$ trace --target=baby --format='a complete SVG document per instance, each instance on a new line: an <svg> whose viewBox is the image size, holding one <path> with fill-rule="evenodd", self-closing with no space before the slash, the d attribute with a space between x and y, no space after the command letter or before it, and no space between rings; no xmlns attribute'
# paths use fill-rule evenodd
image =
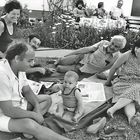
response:
<svg viewBox="0 0 140 140"><path fill-rule="evenodd" d="M67 111L72 112L74 114L71 119L76 122L77 122L78 118L83 114L83 106L82 97L80 93L80 89L79 89L76 87L78 79L79 79L79 77L77 73L73 71L69 71L65 73L64 78L64 82L61 84L57 84L53 85L52 90L53 91L55 92L60 90L62 91L61 95L62 97L63 103L58 104L58 112L59 113L55 114L61 117L63 117L63 116L66 110Z"/></svg>

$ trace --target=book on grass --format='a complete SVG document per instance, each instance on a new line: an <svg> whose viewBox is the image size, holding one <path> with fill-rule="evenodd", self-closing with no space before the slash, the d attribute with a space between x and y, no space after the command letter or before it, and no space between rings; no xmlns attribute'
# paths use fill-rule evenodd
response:
<svg viewBox="0 0 140 140"><path fill-rule="evenodd" d="M105 93L104 89L104 85L101 83L92 82L86 81L82 81L78 82L77 86L81 91L82 96L83 100L83 102L87 102L98 101L106 101Z"/></svg>

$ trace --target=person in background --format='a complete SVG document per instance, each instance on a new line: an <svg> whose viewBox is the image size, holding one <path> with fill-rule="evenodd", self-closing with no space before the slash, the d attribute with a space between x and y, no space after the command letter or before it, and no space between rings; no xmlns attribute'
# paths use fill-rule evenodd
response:
<svg viewBox="0 0 140 140"><path fill-rule="evenodd" d="M32 34L28 36L27 41L31 46L34 50L36 50L40 47L41 41L38 35L34 34Z"/></svg>
<svg viewBox="0 0 140 140"><path fill-rule="evenodd" d="M104 74L105 71L111 68L111 67L117 59L119 55L119 50L123 49L125 47L126 43L126 38L121 35L116 35L111 38L110 42L106 40L103 40L91 46L78 49L79 50L76 50L64 57L59 59L58 60L55 64L58 72L65 72L69 70L71 70L82 73L95 74L98 76L96 77L105 77L104 79L106 79L106 76Z"/></svg>
<svg viewBox="0 0 140 140"><path fill-rule="evenodd" d="M123 0L118 0L117 6L113 7L112 8L110 12L110 15L111 19L116 20L121 19L119 18L124 18L123 9L122 11Z"/></svg>
<svg viewBox="0 0 140 140"><path fill-rule="evenodd" d="M5 58L1 59L0 64L0 86L1 84L0 93L0 131L7 132L14 132L28 134L34 136L36 139L41 140L69 140L69 139L54 132L48 128L42 125L44 121L43 115L48 111L51 105L52 101L49 95L35 95L28 84L25 73L26 69L28 69L32 64L34 60L35 54L33 50L30 45L25 42L14 42L8 47L10 48L6 51L6 55Z"/></svg>
<svg viewBox="0 0 140 140"><path fill-rule="evenodd" d="M76 4L76 6L73 11L74 17L75 15L76 22L79 22L81 17L85 17L89 16L89 14L85 7L84 2L82 0L78 0Z"/></svg>
<svg viewBox="0 0 140 140"><path fill-rule="evenodd" d="M8 44L12 42L13 39L12 39L15 32L16 26L16 24L20 16L20 15L22 8L21 4L18 1L14 0L10 0L9 2L8 0L4 7L4 9L5 15L0 18L0 57L3 58L4 56L5 51L7 50Z"/></svg>
<svg viewBox="0 0 140 140"><path fill-rule="evenodd" d="M41 66L40 64L35 64L34 62L33 66L29 67L31 68L26 71L27 77L28 78L33 80L37 78L41 78L41 77L46 75L47 76L51 75L55 70L53 68L49 68L45 67L47 68ZM41 40L40 40L38 35L34 34L32 34L28 36L27 42L30 44L34 51L38 49L41 43Z"/></svg>
<svg viewBox="0 0 140 140"><path fill-rule="evenodd" d="M63 103L58 104L58 112L54 115L60 116L58 117L63 117L65 115L65 111L69 111L73 113L74 114L72 118L70 119L73 121L77 122L78 119L81 115L82 117L83 111L83 106L82 95L80 93L80 89L79 89L76 87L79 77L77 73L73 71L69 71L65 73L64 80L63 84L56 84L51 87L51 91L58 92L60 90L62 91L61 95L63 102Z"/></svg>
<svg viewBox="0 0 140 140"><path fill-rule="evenodd" d="M97 16L100 20L101 19L107 16L107 13L104 8L104 3L103 2L99 2L98 4L98 8L95 9L95 11L93 11L93 16Z"/></svg>
<svg viewBox="0 0 140 140"><path fill-rule="evenodd" d="M120 108L124 108L125 113L128 119L129 124L130 123L136 112L136 108L135 106L136 104L140 105L140 39L138 39L135 43L133 48L132 49L132 50L125 52L127 53L122 54L114 64L111 69L109 75L109 76L105 84L107 86L111 86L112 84L113 90L113 98L112 102L115 103L112 107L107 110L107 112L112 118L113 116L113 115L116 111L122 109ZM118 69L118 75L113 81L112 79L114 74Z"/></svg>

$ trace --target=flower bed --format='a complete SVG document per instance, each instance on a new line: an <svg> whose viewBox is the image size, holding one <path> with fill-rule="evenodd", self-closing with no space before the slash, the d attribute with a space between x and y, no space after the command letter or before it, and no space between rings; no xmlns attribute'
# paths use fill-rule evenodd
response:
<svg viewBox="0 0 140 140"><path fill-rule="evenodd" d="M19 29L16 35L17 37L21 37L26 38L29 34L34 33L39 35L42 43L41 46L45 47L56 48L72 49L76 49L92 45L97 42L104 39L109 40L110 40L111 37L115 35L121 34L125 36L127 40L127 44L125 48L121 51L124 52L130 49L136 38L137 39L139 36L140 32L136 32L128 30L123 29L125 28L113 29L102 29L102 30L94 28L95 27L84 27L86 26L81 27L77 27L73 24L70 22L62 21L58 23L57 23L52 26L52 24L50 23L39 24L35 25L31 28L21 29Z"/></svg>

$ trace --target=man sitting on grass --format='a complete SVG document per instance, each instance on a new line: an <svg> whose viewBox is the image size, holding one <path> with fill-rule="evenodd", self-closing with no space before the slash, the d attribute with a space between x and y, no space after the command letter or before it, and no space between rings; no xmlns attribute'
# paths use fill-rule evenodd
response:
<svg viewBox="0 0 140 140"><path fill-rule="evenodd" d="M43 76L50 76L54 71L54 69L52 68L45 68L43 67L39 64L33 64L33 66L29 69L26 71L27 75L28 78L34 80L36 77L37 79L42 77ZM41 40L40 40L38 35L32 34L28 36L28 38L27 42L30 44L34 51L38 49L41 43Z"/></svg>
<svg viewBox="0 0 140 140"><path fill-rule="evenodd" d="M52 102L50 96L46 95L40 95L36 96L30 88L27 81L25 73L26 69L28 69L32 64L34 60L35 55L30 45L25 42L12 42L14 43L10 45L8 50L7 50L5 58L7 58L0 61L0 86L1 84L0 93L0 131L9 132L15 132L28 134L33 136L38 140L69 140L69 139L54 132L48 128L43 126L42 125L44 121L43 115L48 111L50 107Z"/></svg>

